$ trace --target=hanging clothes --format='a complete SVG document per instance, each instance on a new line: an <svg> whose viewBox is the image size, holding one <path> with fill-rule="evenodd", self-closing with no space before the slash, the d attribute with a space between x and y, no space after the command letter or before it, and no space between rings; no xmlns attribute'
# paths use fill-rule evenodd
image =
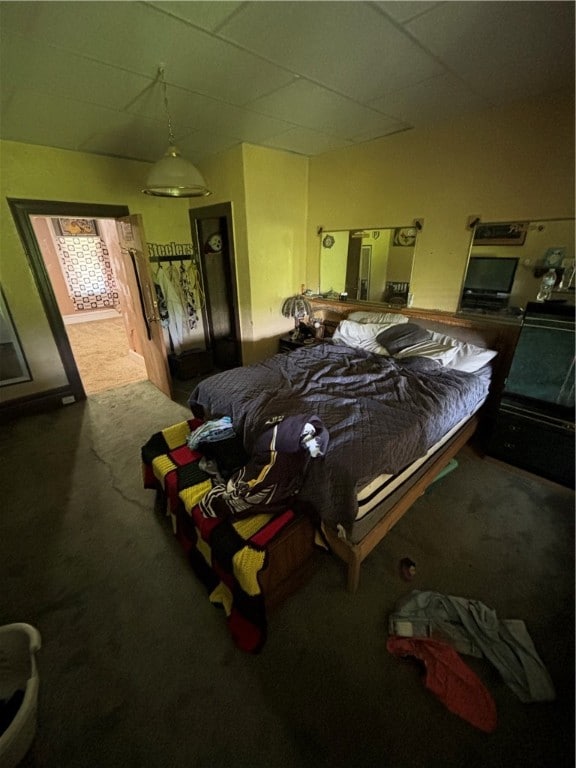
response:
<svg viewBox="0 0 576 768"><path fill-rule="evenodd" d="M184 341L186 336L186 316L182 304L181 299L177 291L165 270L160 268L155 277L155 282L160 288L164 301L164 306L167 313L167 328L169 336L171 349L175 354L179 354L182 350Z"/></svg>
<svg viewBox="0 0 576 768"><path fill-rule="evenodd" d="M190 330L194 330L198 324L198 313L196 307L196 298L192 286L189 273L189 268L185 267L184 262L181 262L178 275L179 279L180 294L182 299L182 303L187 324Z"/></svg>

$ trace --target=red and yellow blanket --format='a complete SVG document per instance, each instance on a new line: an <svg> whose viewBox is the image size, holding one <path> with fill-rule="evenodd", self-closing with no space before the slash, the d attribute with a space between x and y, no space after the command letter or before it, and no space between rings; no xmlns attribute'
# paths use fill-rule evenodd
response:
<svg viewBox="0 0 576 768"><path fill-rule="evenodd" d="M204 518L198 506L199 502L212 486L212 478L199 467L202 454L187 447L187 436L203 423L197 419L190 419L155 433L141 449L144 488L158 491L165 503L166 514L171 517L173 530L181 544L195 573L208 590L210 601L224 608L228 626L234 641L241 650L254 653L260 651L265 642L267 627L265 603L258 576L267 565L267 546L296 518L292 509L275 514L262 513L242 519L226 518Z"/></svg>

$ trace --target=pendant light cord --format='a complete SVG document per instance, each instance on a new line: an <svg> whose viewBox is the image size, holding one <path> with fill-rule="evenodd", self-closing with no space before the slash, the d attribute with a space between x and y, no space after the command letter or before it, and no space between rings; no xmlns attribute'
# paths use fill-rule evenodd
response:
<svg viewBox="0 0 576 768"><path fill-rule="evenodd" d="M165 109L168 124L169 136L169 145L172 146L175 144L172 121L169 109L168 103L167 90L167 86L165 78L165 68L163 64L159 68L159 72L161 79L163 90L164 109Z"/></svg>

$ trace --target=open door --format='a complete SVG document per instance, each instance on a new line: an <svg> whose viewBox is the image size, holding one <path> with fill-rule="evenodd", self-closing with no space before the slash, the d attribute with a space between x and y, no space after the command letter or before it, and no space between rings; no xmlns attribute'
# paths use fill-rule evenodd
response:
<svg viewBox="0 0 576 768"><path fill-rule="evenodd" d="M130 319L137 335L149 380L171 399L171 383L163 332L161 325L155 286L153 280L141 216L135 214L116 219L116 225L120 247L120 258L113 258L116 279L126 303L130 308Z"/></svg>

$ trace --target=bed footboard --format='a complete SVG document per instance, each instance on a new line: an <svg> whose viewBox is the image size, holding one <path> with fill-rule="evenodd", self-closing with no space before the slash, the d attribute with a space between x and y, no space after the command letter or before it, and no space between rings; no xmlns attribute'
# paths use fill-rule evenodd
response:
<svg viewBox="0 0 576 768"><path fill-rule="evenodd" d="M433 457L425 472L419 478L358 543L352 543L340 537L335 529L325 526L324 533L332 551L347 564L347 590L352 593L356 592L359 585L361 563L379 543L425 491L442 470L470 439L476 430L478 423L478 418L475 414L461 429L450 442L443 451Z"/></svg>

